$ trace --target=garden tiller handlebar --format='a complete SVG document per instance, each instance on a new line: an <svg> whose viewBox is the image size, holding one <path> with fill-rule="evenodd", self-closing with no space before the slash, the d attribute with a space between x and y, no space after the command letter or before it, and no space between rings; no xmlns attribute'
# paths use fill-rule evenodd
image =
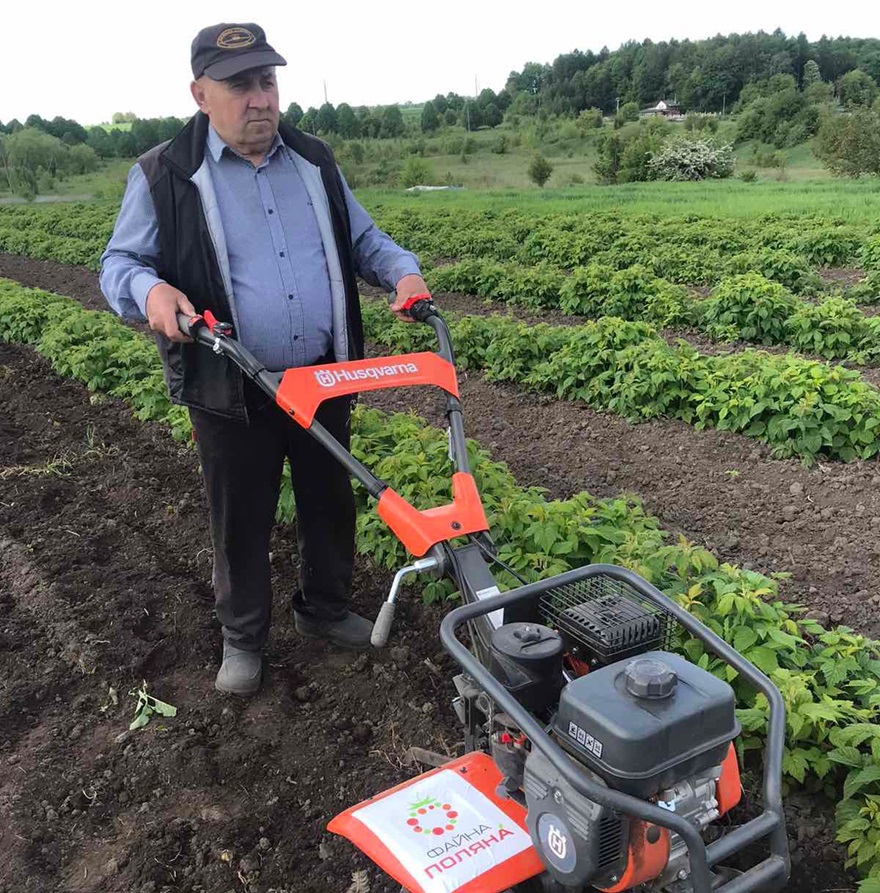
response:
<svg viewBox="0 0 880 893"><path fill-rule="evenodd" d="M437 353L426 352L293 368L280 372L269 371L234 338L231 324L217 320L210 311L192 317L177 313L179 328L195 341L230 359L292 418L329 451L378 501L377 512L408 550L417 558L423 557L436 545L458 537L488 531L488 525L468 461L453 351L448 329L428 296L415 296L402 309L415 319L431 325L440 345ZM417 510L353 456L314 418L318 407L326 400L360 392L414 385L434 385L445 391L451 454L456 470L452 478L452 503L423 511Z"/></svg>

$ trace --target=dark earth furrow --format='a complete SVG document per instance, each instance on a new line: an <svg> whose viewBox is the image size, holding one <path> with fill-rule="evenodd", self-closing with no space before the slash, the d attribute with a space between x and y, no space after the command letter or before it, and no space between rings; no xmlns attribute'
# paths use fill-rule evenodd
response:
<svg viewBox="0 0 880 893"><path fill-rule="evenodd" d="M0 794L0 892L63 891L223 893L233 889L345 893L355 872L365 872L372 893L397 893L398 888L347 843L326 833L325 824L336 812L414 774L402 761L410 745L453 753L459 740L451 709L450 668L437 640L439 610L404 601L390 650L358 656L340 654L295 636L288 599L295 585L294 531L281 528L273 541L276 604L266 686L252 702L225 698L212 690L221 639L211 611L209 539L196 452L176 444L159 426L139 424L119 401L92 399L83 386L57 377L45 361L28 348L0 344L0 416L4 424L0 447ZM129 693L146 680L152 693L180 708L176 719L154 719L142 730L127 732L136 701ZM357 605L372 617L386 592L391 575L360 561L355 582Z"/></svg>

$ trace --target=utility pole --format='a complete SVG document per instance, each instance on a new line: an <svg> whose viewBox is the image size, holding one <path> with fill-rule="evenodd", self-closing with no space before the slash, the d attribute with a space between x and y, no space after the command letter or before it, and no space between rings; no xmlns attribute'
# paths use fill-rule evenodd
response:
<svg viewBox="0 0 880 893"><path fill-rule="evenodd" d="M727 93L725 92L723 96L722 119L725 115L726 111L726 97Z"/></svg>
<svg viewBox="0 0 880 893"><path fill-rule="evenodd" d="M327 85L326 78L323 82L324 94L325 104L329 103L328 102L327 91Z"/></svg>
<svg viewBox="0 0 880 893"><path fill-rule="evenodd" d="M616 113L619 117L620 108L620 96L616 97Z"/></svg>

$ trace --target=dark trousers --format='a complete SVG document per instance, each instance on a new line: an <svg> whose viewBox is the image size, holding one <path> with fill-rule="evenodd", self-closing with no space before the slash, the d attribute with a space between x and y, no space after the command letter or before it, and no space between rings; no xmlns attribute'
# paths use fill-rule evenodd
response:
<svg viewBox="0 0 880 893"><path fill-rule="evenodd" d="M355 505L349 477L344 468L299 426L274 405L267 403L248 381L248 426L199 410L189 410L198 445L208 501L214 558L213 581L217 616L222 625L225 640L244 650L258 650L266 643L270 625L272 597L270 578L269 545L277 505L284 458L289 458L296 509L298 543L300 552L300 587L293 597L294 609L318 620L340 620L347 612L353 572L355 521ZM315 417L348 449L350 437L350 397L324 402Z"/></svg>

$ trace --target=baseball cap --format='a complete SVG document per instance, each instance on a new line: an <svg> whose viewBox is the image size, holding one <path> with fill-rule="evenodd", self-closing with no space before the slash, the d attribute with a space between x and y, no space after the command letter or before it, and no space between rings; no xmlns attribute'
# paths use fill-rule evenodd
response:
<svg viewBox="0 0 880 893"><path fill-rule="evenodd" d="M254 23L222 23L202 29L192 42L191 61L194 79L205 75L214 80L224 80L246 70L265 66L286 65L286 60L267 43L264 30Z"/></svg>

